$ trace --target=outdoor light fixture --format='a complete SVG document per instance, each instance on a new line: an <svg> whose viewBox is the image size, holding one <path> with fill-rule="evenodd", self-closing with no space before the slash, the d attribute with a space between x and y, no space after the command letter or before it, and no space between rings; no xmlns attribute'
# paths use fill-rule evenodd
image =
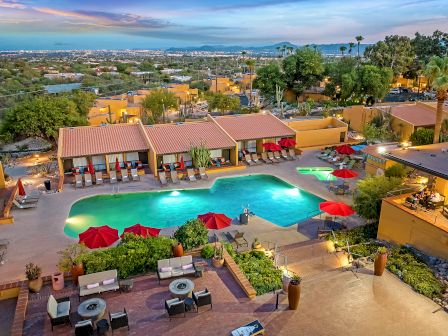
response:
<svg viewBox="0 0 448 336"><path fill-rule="evenodd" d="M405 141L401 143L401 147L404 149L406 149L410 147L411 147L412 143L408 141Z"/></svg>
<svg viewBox="0 0 448 336"><path fill-rule="evenodd" d="M383 147L379 147L377 151L378 151L378 153L382 154L386 152L386 148L382 146Z"/></svg>

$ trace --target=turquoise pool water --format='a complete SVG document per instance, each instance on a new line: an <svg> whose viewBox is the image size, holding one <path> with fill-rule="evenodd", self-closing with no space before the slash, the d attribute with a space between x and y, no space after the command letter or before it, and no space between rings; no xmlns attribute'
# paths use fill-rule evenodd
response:
<svg viewBox="0 0 448 336"><path fill-rule="evenodd" d="M258 216L274 223L279 226L288 226L305 219L314 211L313 217L319 210L318 206L322 199L271 175L251 175L247 176L217 179L211 189L182 190L102 195L82 199L73 204L66 222L64 230L69 237L76 237L90 226L108 225L117 229L121 235L125 228L139 222L145 226L160 228L182 225L188 219L196 218L198 214L209 212L223 213L232 218L237 217L246 206Z"/></svg>
<svg viewBox="0 0 448 336"><path fill-rule="evenodd" d="M338 179L330 173L334 172L333 171L333 169L328 167L298 167L297 170L300 174L314 175L319 181L334 181Z"/></svg>

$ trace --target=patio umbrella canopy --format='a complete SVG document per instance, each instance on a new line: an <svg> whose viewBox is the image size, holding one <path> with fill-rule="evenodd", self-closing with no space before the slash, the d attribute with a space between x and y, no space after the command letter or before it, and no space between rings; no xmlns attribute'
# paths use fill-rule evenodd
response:
<svg viewBox="0 0 448 336"><path fill-rule="evenodd" d="M337 177L346 179L347 178L353 178L358 176L358 173L352 170L348 169L337 169L339 170L334 170L331 174Z"/></svg>
<svg viewBox="0 0 448 336"><path fill-rule="evenodd" d="M340 154L345 154L350 155L354 153L355 151L352 147L346 144L339 146L336 147L336 151Z"/></svg>
<svg viewBox="0 0 448 336"><path fill-rule="evenodd" d="M342 216L344 217L349 216L355 214L355 212L351 207L346 204L341 202L337 202L327 201L328 202L323 202L319 204L319 208L324 212L333 216Z"/></svg>
<svg viewBox="0 0 448 336"><path fill-rule="evenodd" d="M198 215L198 219L199 219L204 222L205 226L209 229L214 230L219 230L227 227L231 225L232 219L228 217L224 214L209 212L209 213Z"/></svg>
<svg viewBox="0 0 448 336"><path fill-rule="evenodd" d="M285 147L295 147L296 143L297 142L293 139L289 138L282 138L278 143L280 146Z"/></svg>
<svg viewBox="0 0 448 336"><path fill-rule="evenodd" d="M162 229L148 227L142 226L142 225L138 223L134 225L124 229L124 233L120 236L123 237L125 233L132 233L136 235L139 235L143 237L149 237L147 236L157 237Z"/></svg>
<svg viewBox="0 0 448 336"><path fill-rule="evenodd" d="M120 171L121 170L120 165L118 158L117 156L115 164L115 169L116 171Z"/></svg>
<svg viewBox="0 0 448 336"><path fill-rule="evenodd" d="M26 196L26 193L22 182L20 178L19 178L17 182L18 190L19 197L20 196Z"/></svg>
<svg viewBox="0 0 448 336"><path fill-rule="evenodd" d="M280 145L270 142L266 143L264 143L263 146L266 150L273 151L277 151L282 149Z"/></svg>
<svg viewBox="0 0 448 336"><path fill-rule="evenodd" d="M92 175L96 174L95 173L95 170L93 165L91 162L88 166L88 172Z"/></svg>
<svg viewBox="0 0 448 336"><path fill-rule="evenodd" d="M178 166L178 169L183 170L185 169L185 165L183 156L181 156L179 168Z"/></svg>
<svg viewBox="0 0 448 336"><path fill-rule="evenodd" d="M91 227L85 231L79 234L79 242L84 244L91 249L110 246L119 239L118 230L110 227L106 225L98 227Z"/></svg>

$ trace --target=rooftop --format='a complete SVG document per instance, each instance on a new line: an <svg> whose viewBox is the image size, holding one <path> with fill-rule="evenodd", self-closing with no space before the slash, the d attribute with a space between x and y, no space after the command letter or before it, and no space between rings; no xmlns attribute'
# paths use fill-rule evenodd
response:
<svg viewBox="0 0 448 336"><path fill-rule="evenodd" d="M400 119L414 126L430 126L435 124L436 116L436 112L429 107L424 107L420 105L402 105L396 106L391 107L391 114L395 117Z"/></svg>
<svg viewBox="0 0 448 336"><path fill-rule="evenodd" d="M376 157L381 158L381 154L386 152L389 151L397 149L399 145L397 142L392 142L390 143L383 143L371 145L366 146L365 148L361 150L363 153Z"/></svg>
<svg viewBox="0 0 448 336"><path fill-rule="evenodd" d="M252 114L238 115L215 117L216 122L234 139L237 141L259 139L266 138L287 137L295 135L295 131L289 127L278 118L269 113L258 113L256 114Z"/></svg>

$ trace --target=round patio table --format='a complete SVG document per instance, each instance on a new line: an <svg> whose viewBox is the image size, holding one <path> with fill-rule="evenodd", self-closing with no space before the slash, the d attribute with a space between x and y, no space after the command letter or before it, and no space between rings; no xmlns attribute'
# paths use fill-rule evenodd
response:
<svg viewBox="0 0 448 336"><path fill-rule="evenodd" d="M181 278L173 281L169 284L169 289L171 293L174 298L181 298L190 297L192 292L193 291L195 286L194 285L193 281L190 280L185 278Z"/></svg>
<svg viewBox="0 0 448 336"><path fill-rule="evenodd" d="M90 319L94 321L96 321L102 318L105 312L106 307L106 303L103 299L99 298L93 298L82 302L79 306L77 311L81 318L86 319Z"/></svg>

